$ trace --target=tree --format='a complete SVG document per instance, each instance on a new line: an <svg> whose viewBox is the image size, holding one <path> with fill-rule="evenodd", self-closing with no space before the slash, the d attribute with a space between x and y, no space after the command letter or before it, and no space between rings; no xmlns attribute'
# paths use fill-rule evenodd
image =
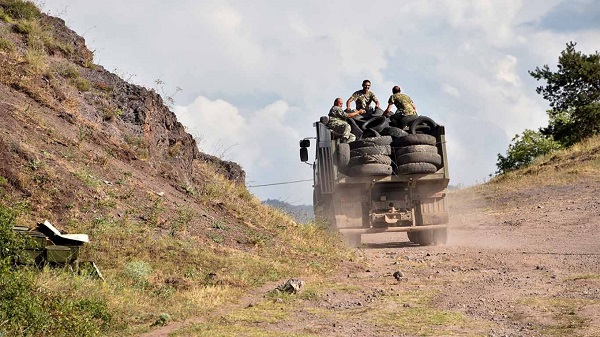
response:
<svg viewBox="0 0 600 337"><path fill-rule="evenodd" d="M553 150L560 149L561 145L557 142L553 140L551 136L547 136L538 131L526 129L521 135L517 135L512 139L505 157L498 153L498 160L496 164L498 170L496 173L501 174L529 165L535 158L548 153Z"/></svg>
<svg viewBox="0 0 600 337"><path fill-rule="evenodd" d="M551 109L547 111L549 116L549 123L548 127L540 129L541 133L552 137L564 146L569 146L587 137L600 133L600 55L597 51L593 54L585 55L575 49L576 43L570 41L559 57L557 72L552 72L547 64L528 73L537 80L545 80L547 84L536 88L536 92L543 95L544 99L549 100Z"/></svg>

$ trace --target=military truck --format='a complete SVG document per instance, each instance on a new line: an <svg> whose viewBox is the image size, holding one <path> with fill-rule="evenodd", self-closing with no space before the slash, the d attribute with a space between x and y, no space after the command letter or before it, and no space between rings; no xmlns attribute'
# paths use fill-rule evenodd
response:
<svg viewBox="0 0 600 337"><path fill-rule="evenodd" d="M316 136L300 140L300 157L303 162L308 162L308 149L313 139L315 147L315 160L313 164L313 205L316 218L324 220L339 231L354 245L360 244L362 234L389 232L406 232L410 241L421 246L445 244L447 239L448 209L446 198L449 177L445 135L445 128L426 116L415 116L405 125L390 126L389 119L383 116L365 116L362 120L358 118L350 120L353 132L359 139L349 143L340 142L340 137L327 128L327 116L314 123Z"/></svg>

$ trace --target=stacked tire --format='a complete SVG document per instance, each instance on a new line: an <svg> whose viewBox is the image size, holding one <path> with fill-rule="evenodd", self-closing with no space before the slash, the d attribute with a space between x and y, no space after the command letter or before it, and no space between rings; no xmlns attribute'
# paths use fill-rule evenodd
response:
<svg viewBox="0 0 600 337"><path fill-rule="evenodd" d="M407 116L405 128L391 126L387 118L383 116L362 116L352 122L353 132L359 140L346 144L340 144L338 151L338 164L340 171L350 176L388 175L429 174L438 171L443 165L436 143L436 137L432 135L439 125L430 118L425 116Z"/></svg>
<svg viewBox="0 0 600 337"><path fill-rule="evenodd" d="M392 136L376 136L374 137L368 137L348 143L349 151L348 162L346 166L346 173L350 176L383 176L393 174L392 165L391 151Z"/></svg>
<svg viewBox="0 0 600 337"><path fill-rule="evenodd" d="M435 137L427 134L411 134L395 139L391 144L394 154L395 171L397 175L412 174L427 174L434 173L442 167L442 159L438 152Z"/></svg>

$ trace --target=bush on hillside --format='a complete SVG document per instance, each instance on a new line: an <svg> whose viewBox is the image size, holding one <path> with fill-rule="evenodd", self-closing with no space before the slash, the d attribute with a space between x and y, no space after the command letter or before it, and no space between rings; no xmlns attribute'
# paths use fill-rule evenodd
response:
<svg viewBox="0 0 600 337"><path fill-rule="evenodd" d="M0 8L2 8L4 13L13 19L19 20L22 19L29 20L41 17L41 13L40 11L33 2L28 1L16 0L0 0Z"/></svg>
<svg viewBox="0 0 600 337"><path fill-rule="evenodd" d="M527 129L520 135L515 135L508 149L505 157L498 153L498 160L496 164L498 170L496 173L500 174L529 165L534 159L548 153L553 150L560 149L561 145L550 137L543 134L542 133Z"/></svg>

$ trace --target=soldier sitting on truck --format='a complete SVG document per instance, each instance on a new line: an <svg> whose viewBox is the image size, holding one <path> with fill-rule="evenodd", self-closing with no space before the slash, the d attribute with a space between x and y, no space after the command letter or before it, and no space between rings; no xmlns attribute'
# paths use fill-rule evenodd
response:
<svg viewBox="0 0 600 337"><path fill-rule="evenodd" d="M345 110L342 108L343 104L342 98L336 98L333 105L328 114L329 120L326 125L330 129L336 134L341 137L342 142L351 142L355 140L356 136L351 133L351 127L347 120L354 117L367 112L363 109L357 110Z"/></svg>
<svg viewBox="0 0 600 337"><path fill-rule="evenodd" d="M401 93L401 88L398 86L394 86L392 89L392 94L388 101L388 106L384 112L384 116L390 115L392 106L395 105L397 109L397 111L389 117L392 123L399 127L402 127L406 125L413 119L417 116L416 108L411 98L407 95Z"/></svg>
<svg viewBox="0 0 600 337"><path fill-rule="evenodd" d="M370 106L373 101L376 105L376 108L380 108L380 104L375 94L371 90L370 92L371 82L367 79L362 82L363 89L357 91L353 93L346 103L347 107L347 111L351 109L350 105L352 101L356 101L356 110L364 109L370 113L374 113L374 108Z"/></svg>

